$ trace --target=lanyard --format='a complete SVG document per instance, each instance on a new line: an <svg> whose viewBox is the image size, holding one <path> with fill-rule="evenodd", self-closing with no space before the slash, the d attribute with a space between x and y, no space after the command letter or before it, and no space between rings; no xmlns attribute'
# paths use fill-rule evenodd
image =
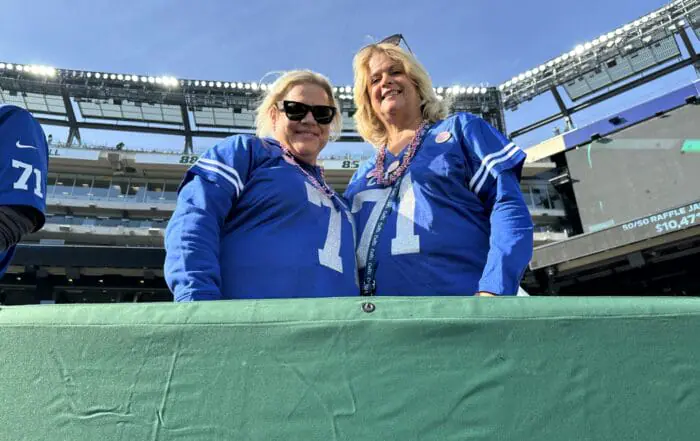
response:
<svg viewBox="0 0 700 441"><path fill-rule="evenodd" d="M397 196L399 191L402 179L405 174L403 174L394 184L387 198L384 206L374 229L369 243L368 252L365 268L365 274L361 290L362 296L374 296L376 291L376 250L378 243L380 234L392 208L392 203Z"/></svg>

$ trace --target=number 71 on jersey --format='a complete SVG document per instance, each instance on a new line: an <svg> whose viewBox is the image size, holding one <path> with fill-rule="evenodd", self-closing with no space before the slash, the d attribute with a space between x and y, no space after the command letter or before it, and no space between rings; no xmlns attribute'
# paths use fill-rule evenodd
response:
<svg viewBox="0 0 700 441"><path fill-rule="evenodd" d="M420 238L415 232L415 220L416 198L411 177L409 173L402 181L398 196L399 204L396 219L396 233L391 242L391 255L413 254L420 252ZM364 203L374 203L360 238L357 250L358 265L361 269L365 267L371 238L379 219L382 210L386 204L391 191L390 187L363 191L354 196L352 207L352 214L357 213Z"/></svg>
<svg viewBox="0 0 700 441"><path fill-rule="evenodd" d="M35 178L34 187L34 194L43 199L42 186L42 174L40 169L32 167L34 166L18 160L12 159L12 167L23 170L17 181L13 184L13 188L17 190L23 190L28 191L29 187L28 182L33 174Z"/></svg>

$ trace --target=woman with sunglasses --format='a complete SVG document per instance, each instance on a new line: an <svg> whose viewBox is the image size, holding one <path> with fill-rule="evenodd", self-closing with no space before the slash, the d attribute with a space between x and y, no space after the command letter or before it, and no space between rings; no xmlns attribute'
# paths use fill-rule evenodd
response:
<svg viewBox="0 0 700 441"><path fill-rule="evenodd" d="M358 295L353 219L344 201L325 182L323 171L317 164L317 157L332 136L340 132L341 120L331 86L325 77L311 71L293 71L282 76L270 87L257 111L256 135L237 135L229 137L203 154L187 172L179 188L176 208L165 232L165 279L176 301L260 298L327 297Z"/></svg>
<svg viewBox="0 0 700 441"><path fill-rule="evenodd" d="M358 131L364 139L376 147L376 154L360 167L353 177L345 194L355 216L359 240L357 251L361 290L364 295L488 295L516 295L533 250L533 229L531 217L521 194L519 181L525 153L482 119L467 113L447 114L447 105L435 95L429 75L413 56L394 43L383 42L364 47L354 58L356 118Z"/></svg>

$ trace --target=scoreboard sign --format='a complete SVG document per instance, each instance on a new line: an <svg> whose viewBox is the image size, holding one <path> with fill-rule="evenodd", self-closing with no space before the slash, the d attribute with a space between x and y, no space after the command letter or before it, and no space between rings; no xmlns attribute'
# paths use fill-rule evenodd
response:
<svg viewBox="0 0 700 441"><path fill-rule="evenodd" d="M647 237L670 232L687 228L700 223L700 201L692 203L659 213L644 217L622 225L622 231L634 231Z"/></svg>
<svg viewBox="0 0 700 441"><path fill-rule="evenodd" d="M692 202L667 209L599 231L580 236L575 236L566 240L549 244L536 248L530 264L530 269L535 270L618 248L675 232L695 228L698 235L700 233L697 229L700 225L700 199Z"/></svg>

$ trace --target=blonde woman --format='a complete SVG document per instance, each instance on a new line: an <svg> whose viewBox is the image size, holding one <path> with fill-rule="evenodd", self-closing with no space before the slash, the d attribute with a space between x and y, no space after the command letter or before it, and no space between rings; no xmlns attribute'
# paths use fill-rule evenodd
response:
<svg viewBox="0 0 700 441"><path fill-rule="evenodd" d="M532 255L533 234L531 217L521 194L519 180L525 153L482 119L467 113L448 115L446 106L435 94L428 74L413 56L394 43L378 43L363 48L354 58L356 120L359 134L376 148L376 154L358 169L345 194L354 214L359 237L357 254L362 295L448 296L461 295L517 295L520 281Z"/></svg>
<svg viewBox="0 0 700 441"><path fill-rule="evenodd" d="M321 297L358 295L355 257L354 226L347 206L325 181L323 171L315 161L331 137L340 132L341 120L330 84L325 77L311 71L293 71L281 76L269 89L257 112L256 135L233 135L203 154L187 173L180 187L176 208L166 230L165 278L177 301L259 298Z"/></svg>

